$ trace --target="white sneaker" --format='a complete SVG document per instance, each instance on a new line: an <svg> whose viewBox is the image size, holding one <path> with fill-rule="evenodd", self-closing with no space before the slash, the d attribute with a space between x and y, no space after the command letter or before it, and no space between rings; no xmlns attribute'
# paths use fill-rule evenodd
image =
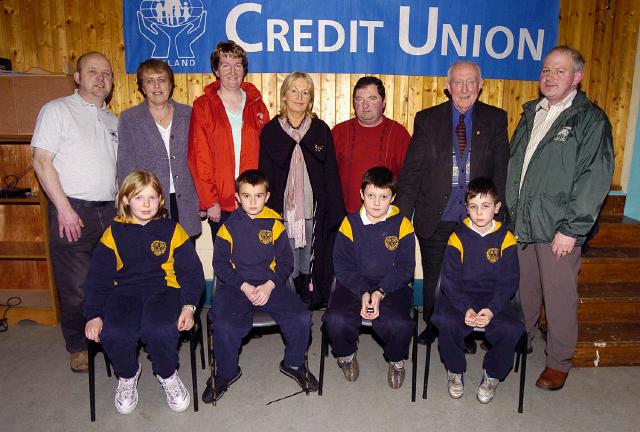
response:
<svg viewBox="0 0 640 432"><path fill-rule="evenodd" d="M454 399L458 399L462 397L464 389L463 374L458 374L447 371L448 389L449 395Z"/></svg>
<svg viewBox="0 0 640 432"><path fill-rule="evenodd" d="M173 375L167 379L163 379L157 375L158 380L162 385L166 393L167 402L170 408L175 411L178 412L184 411L190 404L190 396L185 386L175 371Z"/></svg>
<svg viewBox="0 0 640 432"><path fill-rule="evenodd" d="M114 400L117 411L122 414L129 414L136 408L138 401L138 393L137 389L138 381L141 371L141 364L133 378L119 378L119 381Z"/></svg>
<svg viewBox="0 0 640 432"><path fill-rule="evenodd" d="M485 369L483 372L483 377L478 389L477 394L477 398L481 403L486 404L490 402L494 398L499 381L498 379L490 378L487 374Z"/></svg>

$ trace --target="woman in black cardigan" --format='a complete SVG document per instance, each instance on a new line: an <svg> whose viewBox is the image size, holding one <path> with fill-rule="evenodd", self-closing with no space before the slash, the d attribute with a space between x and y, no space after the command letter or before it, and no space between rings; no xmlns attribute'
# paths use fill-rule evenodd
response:
<svg viewBox="0 0 640 432"><path fill-rule="evenodd" d="M335 235L344 216L344 207L334 147L330 128L312 112L314 96L314 86L311 77L305 73L295 72L286 77L280 90L281 102L280 113L263 128L260 139L260 154L259 167L268 177L271 194L269 206L283 215L294 255L294 271L292 275L297 289L303 301L313 308L320 307L328 303L333 274L332 252Z"/></svg>

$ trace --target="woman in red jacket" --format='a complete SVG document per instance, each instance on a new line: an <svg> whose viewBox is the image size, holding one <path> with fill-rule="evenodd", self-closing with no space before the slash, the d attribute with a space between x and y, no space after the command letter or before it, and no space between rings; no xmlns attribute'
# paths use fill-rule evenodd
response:
<svg viewBox="0 0 640 432"><path fill-rule="evenodd" d="M269 114L258 89L252 84L244 81L248 68L247 56L244 50L233 41L219 42L211 55L211 66L217 80L204 88L204 94L194 101L191 118L189 137L188 162L199 199L199 209L207 216L214 240L220 225L236 207L235 192L235 179L242 171L258 168L259 148L259 136L263 126L269 121Z"/></svg>

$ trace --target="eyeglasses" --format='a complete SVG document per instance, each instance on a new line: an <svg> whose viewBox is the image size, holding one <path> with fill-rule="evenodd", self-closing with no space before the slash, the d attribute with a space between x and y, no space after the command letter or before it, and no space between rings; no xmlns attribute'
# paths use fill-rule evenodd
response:
<svg viewBox="0 0 640 432"><path fill-rule="evenodd" d="M168 81L168 79L166 78L146 78L141 81L143 81L143 85L149 87L156 86L161 86L165 85Z"/></svg>

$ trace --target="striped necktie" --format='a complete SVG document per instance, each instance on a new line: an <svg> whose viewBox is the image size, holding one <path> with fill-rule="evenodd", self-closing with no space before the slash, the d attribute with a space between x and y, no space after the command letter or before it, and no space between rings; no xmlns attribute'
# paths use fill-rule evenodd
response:
<svg viewBox="0 0 640 432"><path fill-rule="evenodd" d="M466 133L466 127L464 121L465 114L459 114L459 121L456 127L455 131L458 142L459 150L461 155L464 154L467 142Z"/></svg>

